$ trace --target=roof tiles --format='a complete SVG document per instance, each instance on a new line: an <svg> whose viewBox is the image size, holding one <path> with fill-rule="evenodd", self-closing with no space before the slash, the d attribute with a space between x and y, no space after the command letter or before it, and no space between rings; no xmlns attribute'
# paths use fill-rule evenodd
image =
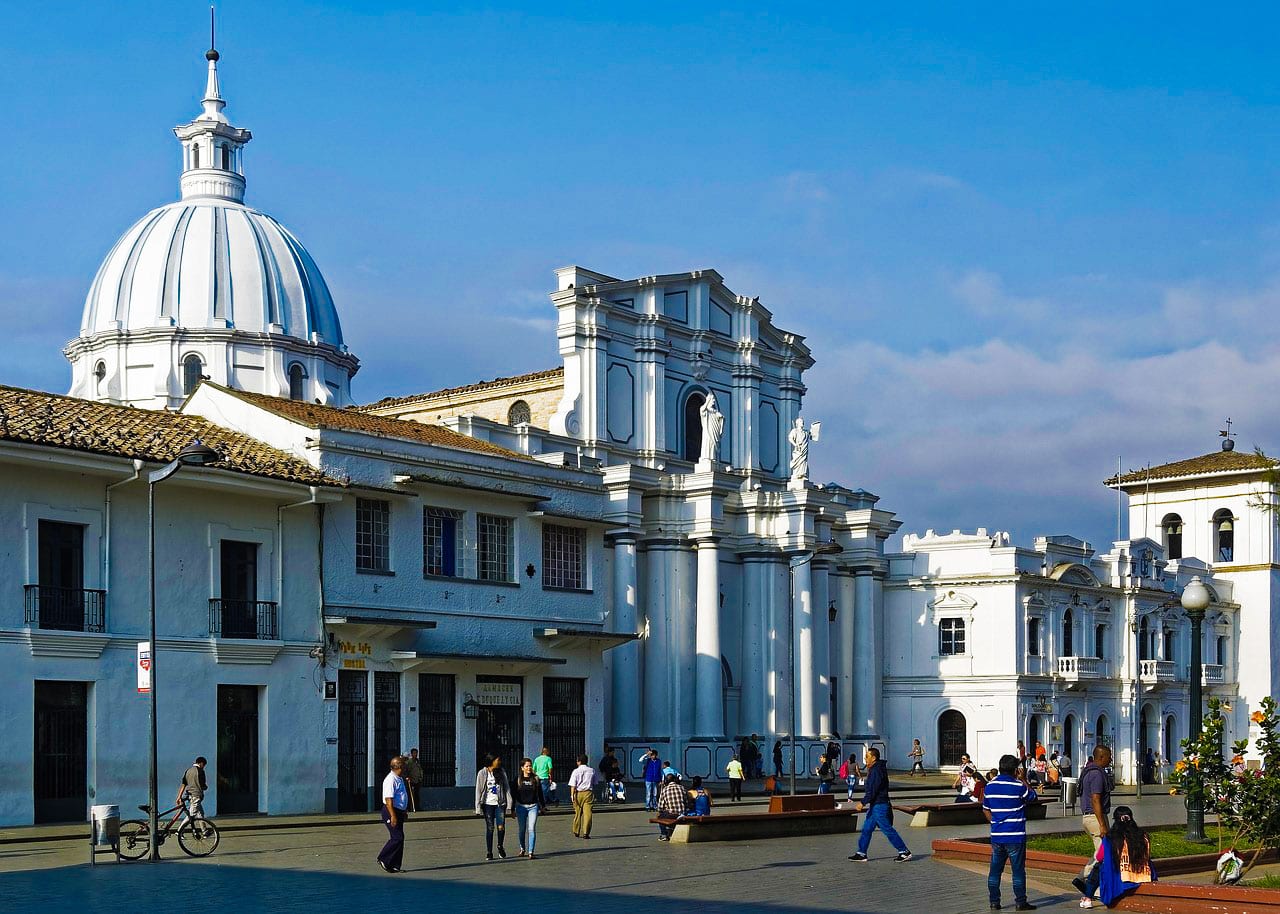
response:
<svg viewBox="0 0 1280 914"><path fill-rule="evenodd" d="M1225 451L1221 450L1206 455L1142 469L1111 477L1106 481L1106 485L1134 485L1157 480L1190 476L1264 469L1277 466L1277 461L1253 452Z"/></svg>
<svg viewBox="0 0 1280 914"><path fill-rule="evenodd" d="M448 388L419 394L397 397L388 397L358 408L362 410L371 410L415 403L424 401L516 385L521 383L562 378L564 373L563 366L510 377L501 377L490 380L452 388Z"/></svg>

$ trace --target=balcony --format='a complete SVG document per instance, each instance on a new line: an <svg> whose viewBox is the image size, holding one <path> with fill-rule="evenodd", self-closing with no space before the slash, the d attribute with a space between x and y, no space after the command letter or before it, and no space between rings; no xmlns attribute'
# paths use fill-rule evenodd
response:
<svg viewBox="0 0 1280 914"><path fill-rule="evenodd" d="M1205 686L1216 686L1223 685L1225 681L1225 669L1223 664L1202 664L1202 684Z"/></svg>
<svg viewBox="0 0 1280 914"><path fill-rule="evenodd" d="M1105 677L1105 666L1103 660L1093 657L1066 656L1058 658L1057 675L1069 683L1101 679Z"/></svg>
<svg viewBox="0 0 1280 914"><path fill-rule="evenodd" d="M1175 682L1177 678L1176 671L1176 665L1174 661L1160 660L1141 660L1139 676L1141 682L1148 687Z"/></svg>
<svg viewBox="0 0 1280 914"><path fill-rule="evenodd" d="M210 599L210 635L216 638L258 640L278 640L278 606L276 602Z"/></svg>
<svg viewBox="0 0 1280 914"><path fill-rule="evenodd" d="M105 632L106 591L100 590L56 587L37 584L24 585L24 621L26 626L46 630L101 633Z"/></svg>

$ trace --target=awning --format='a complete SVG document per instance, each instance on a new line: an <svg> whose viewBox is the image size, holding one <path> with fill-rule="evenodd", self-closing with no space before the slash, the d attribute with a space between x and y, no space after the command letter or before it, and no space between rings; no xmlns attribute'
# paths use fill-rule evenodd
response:
<svg viewBox="0 0 1280 914"><path fill-rule="evenodd" d="M624 633L610 632L598 629L589 629L558 627L535 627L533 632L535 638L555 647L567 648L588 647L594 645L600 645L604 651L638 639L641 635L634 633Z"/></svg>
<svg viewBox="0 0 1280 914"><path fill-rule="evenodd" d="M526 655L500 655L484 653L466 653L423 651L391 651L391 661L403 672L423 672L444 671L464 662L470 670L507 673L532 672L546 666L565 665L568 661L564 658Z"/></svg>
<svg viewBox="0 0 1280 914"><path fill-rule="evenodd" d="M324 620L325 626L341 626L343 637L357 638L384 637L408 630L418 631L436 629L437 621L400 615L388 615L350 612L336 613L325 612Z"/></svg>

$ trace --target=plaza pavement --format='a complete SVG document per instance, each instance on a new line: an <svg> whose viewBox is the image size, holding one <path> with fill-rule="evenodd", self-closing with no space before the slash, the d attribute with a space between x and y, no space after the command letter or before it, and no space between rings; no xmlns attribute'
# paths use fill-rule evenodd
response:
<svg viewBox="0 0 1280 914"><path fill-rule="evenodd" d="M571 838L567 812L553 812L540 820L536 861L515 858L514 830L508 841L509 859L485 862L482 819L423 813L408 823L404 874L385 875L374 860L387 832L372 815L367 824L226 832L217 853L204 860L189 860L172 841L163 846L163 864L87 864L87 843L64 840L0 845L0 911L71 910L136 912L144 903L200 912L313 911L319 908L447 911L451 913L535 910L546 914L684 912L703 914L789 914L793 912L967 912L988 910L984 874L930 859L930 842L936 838L984 834L982 826L922 829L900 828L917 859L897 864L885 839L875 836L868 865L848 862L856 835L683 845L659 843L646 813L633 807L597 814L589 842ZM1044 909L1073 910L1077 901L1065 874L1030 874L1030 899ZM1135 808L1144 825L1178 822L1184 813L1180 797L1145 797ZM1035 833L1079 829L1079 817L1053 817L1031 825ZM1012 908L1011 887L1006 876L1003 901ZM717 812L731 812L726 801Z"/></svg>

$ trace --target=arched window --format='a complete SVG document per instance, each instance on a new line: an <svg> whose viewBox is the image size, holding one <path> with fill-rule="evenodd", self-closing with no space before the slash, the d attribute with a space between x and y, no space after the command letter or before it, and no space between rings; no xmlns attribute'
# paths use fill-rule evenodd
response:
<svg viewBox="0 0 1280 914"><path fill-rule="evenodd" d="M307 375L303 365L295 362L290 367L288 371L289 389L289 399L299 401L304 400L306 395L305 384Z"/></svg>
<svg viewBox="0 0 1280 914"><path fill-rule="evenodd" d="M939 717L938 728L939 766L954 766L960 764L961 756L967 752L967 729L964 715L958 710L951 709L946 711Z"/></svg>
<svg viewBox="0 0 1280 914"><path fill-rule="evenodd" d="M523 400L517 400L510 407L508 413L507 424L513 426L531 423L531 410L529 404Z"/></svg>
<svg viewBox="0 0 1280 914"><path fill-rule="evenodd" d="M107 370L104 361L99 361L95 366L93 374L95 381L95 395L100 396L104 395L106 391L106 386L105 382Z"/></svg>
<svg viewBox="0 0 1280 914"><path fill-rule="evenodd" d="M1107 625L1100 624L1095 627L1094 648L1094 656L1100 659L1105 659L1106 655L1105 646L1106 648L1106 633Z"/></svg>
<svg viewBox="0 0 1280 914"><path fill-rule="evenodd" d="M1226 657L1227 655L1227 636L1221 635L1216 638L1216 663L1224 665L1227 663Z"/></svg>
<svg viewBox="0 0 1280 914"><path fill-rule="evenodd" d="M1151 660L1151 638L1148 620L1145 616L1140 619L1138 643L1139 660Z"/></svg>
<svg viewBox="0 0 1280 914"><path fill-rule="evenodd" d="M190 395L196 388L202 378L203 370L203 365L199 355L193 353L186 356L182 361L183 373L183 395Z"/></svg>
<svg viewBox="0 0 1280 914"><path fill-rule="evenodd" d="M1232 562L1234 557L1234 518L1229 510L1224 509L1215 513L1213 517L1216 561L1221 562Z"/></svg>
<svg viewBox="0 0 1280 914"><path fill-rule="evenodd" d="M1095 746L1100 745L1110 745L1110 740L1109 719L1105 713L1099 715L1097 719L1095 733ZM1085 747L1087 751L1091 747Z"/></svg>
<svg viewBox="0 0 1280 914"><path fill-rule="evenodd" d="M221 153L221 166L222 170L231 170L230 159L230 150L228 146L224 145L220 147Z"/></svg>
<svg viewBox="0 0 1280 914"><path fill-rule="evenodd" d="M1182 518L1177 514L1172 513L1165 516L1161 524L1166 552L1166 557L1171 560L1181 559L1183 555L1182 548Z"/></svg>
<svg viewBox="0 0 1280 914"><path fill-rule="evenodd" d="M1062 623L1062 635L1060 656L1074 656L1073 629L1073 616L1072 611L1068 608L1064 613Z"/></svg>
<svg viewBox="0 0 1280 914"><path fill-rule="evenodd" d="M198 169L201 167L200 162L200 148L198 143L193 143L191 148L192 152L192 169Z"/></svg>
<svg viewBox="0 0 1280 914"><path fill-rule="evenodd" d="M684 446L682 452L684 459L697 462L701 453L702 437L702 423L699 411L706 399L705 394L698 392L694 392L687 397L684 407Z"/></svg>

